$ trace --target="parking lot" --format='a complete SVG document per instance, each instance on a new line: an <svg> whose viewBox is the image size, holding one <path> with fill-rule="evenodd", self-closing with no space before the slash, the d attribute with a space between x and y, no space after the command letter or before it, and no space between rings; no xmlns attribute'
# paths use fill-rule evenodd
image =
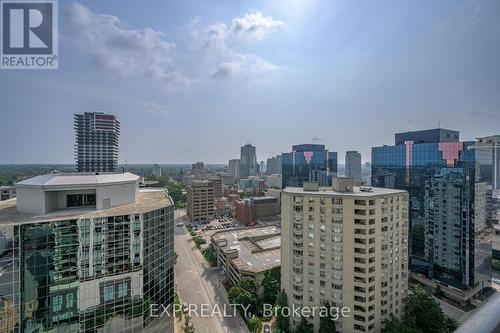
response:
<svg viewBox="0 0 500 333"><path fill-rule="evenodd" d="M243 226L236 219L227 217L222 217L224 218L218 218L213 220L208 223L203 224L191 223L191 228L192 226L193 230L204 232L211 231L218 231L233 228L237 228Z"/></svg>
<svg viewBox="0 0 500 333"><path fill-rule="evenodd" d="M217 219L212 221L212 222L205 226L200 230L205 231L216 230L214 231L221 230L239 227L240 225L235 219L229 218L223 218L221 219Z"/></svg>

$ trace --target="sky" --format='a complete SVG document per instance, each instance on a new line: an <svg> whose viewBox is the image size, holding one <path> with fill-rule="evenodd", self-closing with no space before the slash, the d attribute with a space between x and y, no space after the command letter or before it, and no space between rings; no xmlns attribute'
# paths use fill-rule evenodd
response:
<svg viewBox="0 0 500 333"><path fill-rule="evenodd" d="M460 131L462 140L500 133L500 1L406 1L264 0L260 1L214 0L147 1L97 0L79 2L59 1L59 70L0 70L0 163L72 163L74 142L73 114L91 111L114 113L121 123L119 163L224 163L239 156L240 146L248 142L256 146L259 161L290 150L292 145L302 143L320 143L339 154L339 163L343 163L345 150L359 150L364 161L370 161L371 147L394 143L394 132L442 127Z"/></svg>

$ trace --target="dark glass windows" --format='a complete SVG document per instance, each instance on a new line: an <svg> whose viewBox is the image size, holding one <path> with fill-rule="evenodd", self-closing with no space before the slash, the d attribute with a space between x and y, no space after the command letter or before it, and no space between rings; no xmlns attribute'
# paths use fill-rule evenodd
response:
<svg viewBox="0 0 500 333"><path fill-rule="evenodd" d="M67 194L66 199L67 207L76 207L91 206L95 206L96 204L96 194L94 193L86 193L82 194Z"/></svg>

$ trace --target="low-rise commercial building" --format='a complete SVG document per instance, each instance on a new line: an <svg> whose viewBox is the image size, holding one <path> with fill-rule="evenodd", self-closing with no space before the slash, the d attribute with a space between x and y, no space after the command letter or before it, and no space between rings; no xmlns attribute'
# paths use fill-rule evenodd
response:
<svg viewBox="0 0 500 333"><path fill-rule="evenodd" d="M251 228L227 230L214 233L211 237L211 243L217 251L217 265L222 268L223 276L226 282L233 284L244 278L248 278L252 279L260 286L266 272L276 267L280 267L280 246L281 242L280 229L274 226L264 226Z"/></svg>
<svg viewBox="0 0 500 333"><path fill-rule="evenodd" d="M279 202L277 198L273 197L253 197L242 200L236 203L236 218L243 224L252 226L257 224L257 219L267 217L274 216L278 215L280 211Z"/></svg>
<svg viewBox="0 0 500 333"><path fill-rule="evenodd" d="M239 184L239 188L246 193L250 193L256 195L258 195L264 191L265 187L265 182L264 180L257 177L250 177L248 178L240 179Z"/></svg>

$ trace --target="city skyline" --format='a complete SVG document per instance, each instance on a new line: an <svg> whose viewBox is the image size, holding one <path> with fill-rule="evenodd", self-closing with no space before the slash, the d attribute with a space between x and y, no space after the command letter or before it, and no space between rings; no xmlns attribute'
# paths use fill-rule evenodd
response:
<svg viewBox="0 0 500 333"><path fill-rule="evenodd" d="M0 88L1 114L0 177L0 332L133 333L257 332L302 333L425 333L498 332L500 323L500 227L500 0L387 1L307 0L196 1L0 0Z"/></svg>
<svg viewBox="0 0 500 333"><path fill-rule="evenodd" d="M201 160L208 164L223 163L238 156L240 146L248 142L256 146L258 162L287 151L292 144L319 143L340 154L340 165L347 150L359 150L364 162L369 161L371 147L391 142L393 133L439 127L459 130L464 141L495 133L500 116L499 69L495 61L500 57L499 26L495 16L500 4L494 1L460 3L449 1L423 6L417 2L402 4L354 4L346 2L286 1L239 3L222 3L216 7L191 1L124 5L116 1L61 4L59 12L60 52L59 69L50 71L3 71L0 80L2 111L3 134L13 139L1 147L0 163L73 163L73 114L97 111L114 114L122 124L119 164L153 163L186 164ZM226 126L229 120L238 126ZM251 116L256 123L248 123Z"/></svg>

